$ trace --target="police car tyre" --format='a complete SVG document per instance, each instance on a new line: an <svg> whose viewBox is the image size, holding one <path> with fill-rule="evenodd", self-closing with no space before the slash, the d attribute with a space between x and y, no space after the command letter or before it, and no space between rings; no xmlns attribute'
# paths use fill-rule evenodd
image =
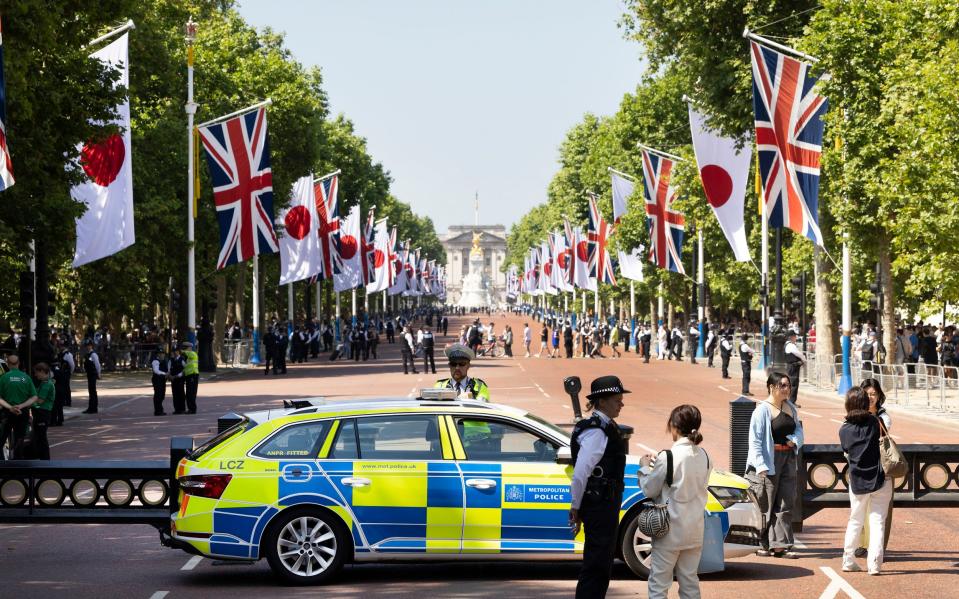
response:
<svg viewBox="0 0 959 599"><path fill-rule="evenodd" d="M299 585L321 584L329 581L339 572L351 550L351 540L338 518L325 510L312 508L295 508L282 513L271 523L260 546L273 572L286 584Z"/></svg>
<svg viewBox="0 0 959 599"><path fill-rule="evenodd" d="M635 575L643 579L647 579L650 571L652 548L652 540L639 529L639 518L644 510L636 509L629 516L628 522L623 531L620 548L623 559Z"/></svg>

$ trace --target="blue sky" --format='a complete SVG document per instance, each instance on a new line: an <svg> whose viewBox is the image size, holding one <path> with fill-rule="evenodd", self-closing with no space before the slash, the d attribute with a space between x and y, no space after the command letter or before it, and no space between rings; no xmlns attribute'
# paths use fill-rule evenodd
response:
<svg viewBox="0 0 959 599"><path fill-rule="evenodd" d="M547 185L557 169L558 148L567 130L587 112L603 115L615 113L623 94L632 91L642 75L639 44L624 40L616 24L624 8L619 0L241 0L240 13L256 28L268 26L286 35L286 44L300 63L321 67L333 114L343 112L355 123L358 134L366 138L371 155L392 173L394 194L417 212L432 217L440 234L451 224L473 224L473 192L480 192L480 223L512 225L531 207L545 200Z"/></svg>

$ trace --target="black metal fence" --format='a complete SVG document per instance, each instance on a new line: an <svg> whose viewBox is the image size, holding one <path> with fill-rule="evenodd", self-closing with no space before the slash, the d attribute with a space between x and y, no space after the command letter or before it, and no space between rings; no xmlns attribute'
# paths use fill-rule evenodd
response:
<svg viewBox="0 0 959 599"><path fill-rule="evenodd" d="M903 478L894 480L894 504L898 507L959 507L959 444L941 445L913 444L899 446L909 465L909 473ZM797 515L794 519L794 528L801 530L803 520L826 508L848 508L850 503L847 477L848 463L840 446L831 444L804 445L801 453L797 503Z"/></svg>
<svg viewBox="0 0 959 599"><path fill-rule="evenodd" d="M47 461L25 460L0 462L0 523L106 523L149 524L162 531L169 527L170 515L178 509L179 490L175 474L178 463L193 449L193 439L188 437L174 437L171 441L169 461Z"/></svg>

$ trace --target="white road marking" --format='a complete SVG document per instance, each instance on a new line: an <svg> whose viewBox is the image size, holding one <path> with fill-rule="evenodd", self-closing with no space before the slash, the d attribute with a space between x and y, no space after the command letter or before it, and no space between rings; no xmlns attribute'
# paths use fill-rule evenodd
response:
<svg viewBox="0 0 959 599"><path fill-rule="evenodd" d="M546 398L550 398L550 395L544 391L543 390L543 394Z"/></svg>
<svg viewBox="0 0 959 599"><path fill-rule="evenodd" d="M799 410L800 413L809 416L818 418L822 418L824 416L817 414L813 413L803 410Z"/></svg>
<svg viewBox="0 0 959 599"><path fill-rule="evenodd" d="M834 419L831 418L830 421L839 424L843 424L843 421L838 420Z"/></svg>
<svg viewBox="0 0 959 599"><path fill-rule="evenodd" d="M63 441L50 445L50 449L51 448L68 443L74 441L71 439Z"/></svg>
<svg viewBox="0 0 959 599"><path fill-rule="evenodd" d="M655 455L659 453L659 450L654 449L646 445L637 442L636 445L637 446Z"/></svg>
<svg viewBox="0 0 959 599"><path fill-rule="evenodd" d="M189 571L194 569L199 563L203 558L202 556L193 556L181 567L181 571Z"/></svg>
<svg viewBox="0 0 959 599"><path fill-rule="evenodd" d="M718 388L726 392L731 392L729 389L722 385L719 385Z"/></svg>
<svg viewBox="0 0 959 599"><path fill-rule="evenodd" d="M840 592L844 592L851 599L865 599L865 597L855 589L852 585L833 570L832 568L820 566L820 570L830 578L830 583L819 597L819 599L832 599L838 596Z"/></svg>
<svg viewBox="0 0 959 599"><path fill-rule="evenodd" d="M524 371L525 371L525 367L521 364L518 364L519 368Z"/></svg>
<svg viewBox="0 0 959 599"><path fill-rule="evenodd" d="M144 398L149 397L148 395L140 395L133 397L118 403L103 408L102 411L108 411L136 400Z"/></svg>
<svg viewBox="0 0 959 599"><path fill-rule="evenodd" d="M149 599L162 599L168 595L170 591L157 591L149 597L151 598Z"/></svg>

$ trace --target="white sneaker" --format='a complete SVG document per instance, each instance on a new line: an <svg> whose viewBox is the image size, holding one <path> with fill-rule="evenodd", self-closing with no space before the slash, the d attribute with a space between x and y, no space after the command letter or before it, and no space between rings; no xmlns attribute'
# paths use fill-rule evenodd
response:
<svg viewBox="0 0 959 599"><path fill-rule="evenodd" d="M880 570L869 570L868 573L868 575L873 576L878 576L881 574Z"/></svg>
<svg viewBox="0 0 959 599"><path fill-rule="evenodd" d="M847 565L842 565L842 572L862 572L862 568L858 564L854 562L854 563Z"/></svg>

